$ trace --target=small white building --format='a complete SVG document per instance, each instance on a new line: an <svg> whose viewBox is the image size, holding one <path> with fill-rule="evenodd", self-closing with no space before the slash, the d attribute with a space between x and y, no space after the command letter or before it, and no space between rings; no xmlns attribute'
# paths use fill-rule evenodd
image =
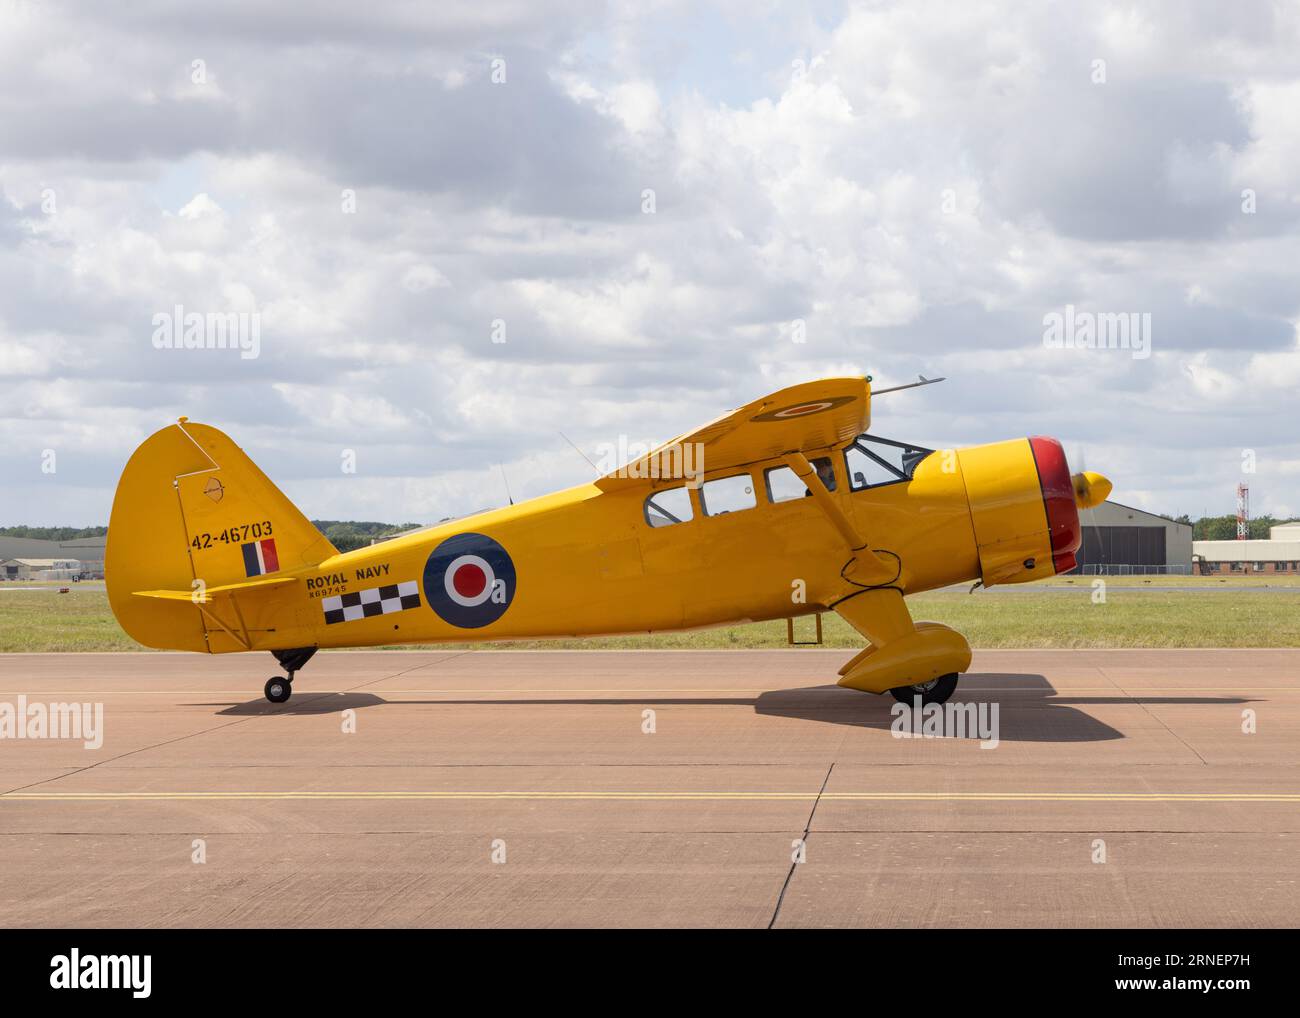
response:
<svg viewBox="0 0 1300 1018"><path fill-rule="evenodd" d="M1198 573L1205 575L1226 574L1294 574L1300 572L1300 523L1287 523L1271 527L1269 539L1194 541L1193 546L1193 557Z"/></svg>

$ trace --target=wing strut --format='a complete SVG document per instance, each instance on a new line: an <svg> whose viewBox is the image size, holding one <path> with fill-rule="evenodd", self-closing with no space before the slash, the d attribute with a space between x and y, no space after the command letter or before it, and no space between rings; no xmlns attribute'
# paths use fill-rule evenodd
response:
<svg viewBox="0 0 1300 1018"><path fill-rule="evenodd" d="M883 582L893 575L893 569L882 561L868 546L868 541L859 532L824 485L809 461L802 452L793 451L785 454L783 458L786 463L804 483L816 503L847 544L853 557L845 572L846 577L851 577L860 583Z"/></svg>

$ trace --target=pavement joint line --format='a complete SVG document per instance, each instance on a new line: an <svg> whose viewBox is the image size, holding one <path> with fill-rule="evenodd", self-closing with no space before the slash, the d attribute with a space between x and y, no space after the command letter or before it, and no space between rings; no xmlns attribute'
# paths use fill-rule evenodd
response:
<svg viewBox="0 0 1300 1018"><path fill-rule="evenodd" d="M244 718L239 718L203 729L198 732L193 732L160 742L130 750L112 757L41 779L18 787L0 794L0 800L5 796L15 794L26 788L32 788L47 784L147 751L227 728L250 720L257 715Z"/></svg>
<svg viewBox="0 0 1300 1018"><path fill-rule="evenodd" d="M1132 693L1125 689L1108 674L1104 666L1098 667L1097 671L1129 700L1134 704L1140 706L1147 716L1164 728L1166 732L1197 758L1203 766L1209 766L1209 762L1185 739L1177 733L1164 721L1153 713L1147 703L1140 699L1134 697Z"/></svg>
<svg viewBox="0 0 1300 1018"><path fill-rule="evenodd" d="M1128 803L1189 802L1240 804L1300 803L1300 793L1280 793L1014 792L825 792L825 784L820 791L600 791L488 790L476 791L440 791L420 790L398 791L267 791L245 790L166 792L32 792L16 791L0 793L0 802L63 801L295 800L310 801L351 800L557 800L692 801L807 801L822 801L926 802L933 801L966 802L1124 802Z"/></svg>
<svg viewBox="0 0 1300 1018"><path fill-rule="evenodd" d="M802 848L806 848L816 810L824 795L836 762L833 759L828 768L820 789L812 804L801 839ZM783 901L799 863L797 859L793 859L782 885L771 917L767 926L769 930L773 928L777 920Z"/></svg>
<svg viewBox="0 0 1300 1018"><path fill-rule="evenodd" d="M215 732L273 714L286 712L270 709L207 728L141 747L59 774L50 776L0 793L0 797L61 780L141 753ZM372 681L383 681L389 678L394 678L418 668L463 656L467 651L446 654L431 661ZM315 693L308 696L306 703L312 703L330 694ZM363 683L344 691L351 692L372 683Z"/></svg>

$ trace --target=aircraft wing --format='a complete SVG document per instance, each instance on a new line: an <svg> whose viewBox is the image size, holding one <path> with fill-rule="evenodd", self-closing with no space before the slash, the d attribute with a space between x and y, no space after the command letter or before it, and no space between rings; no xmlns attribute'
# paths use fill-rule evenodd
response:
<svg viewBox="0 0 1300 1018"><path fill-rule="evenodd" d="M788 387L754 401L695 430L679 436L595 482L604 492L646 483L647 479L682 476L672 469L675 464L690 463L695 471L715 471L775 457L794 451L808 453L840 445L868 430L870 419L870 383L865 377L824 379ZM682 448L696 444L693 455Z"/></svg>

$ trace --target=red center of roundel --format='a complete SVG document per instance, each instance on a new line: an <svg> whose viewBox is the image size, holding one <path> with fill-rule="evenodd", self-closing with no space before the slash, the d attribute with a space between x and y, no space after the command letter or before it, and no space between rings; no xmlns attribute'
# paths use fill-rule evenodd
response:
<svg viewBox="0 0 1300 1018"><path fill-rule="evenodd" d="M465 563L458 568L452 579L454 588L462 597L471 598L478 596L485 588L487 579L483 569L477 565L470 563Z"/></svg>

